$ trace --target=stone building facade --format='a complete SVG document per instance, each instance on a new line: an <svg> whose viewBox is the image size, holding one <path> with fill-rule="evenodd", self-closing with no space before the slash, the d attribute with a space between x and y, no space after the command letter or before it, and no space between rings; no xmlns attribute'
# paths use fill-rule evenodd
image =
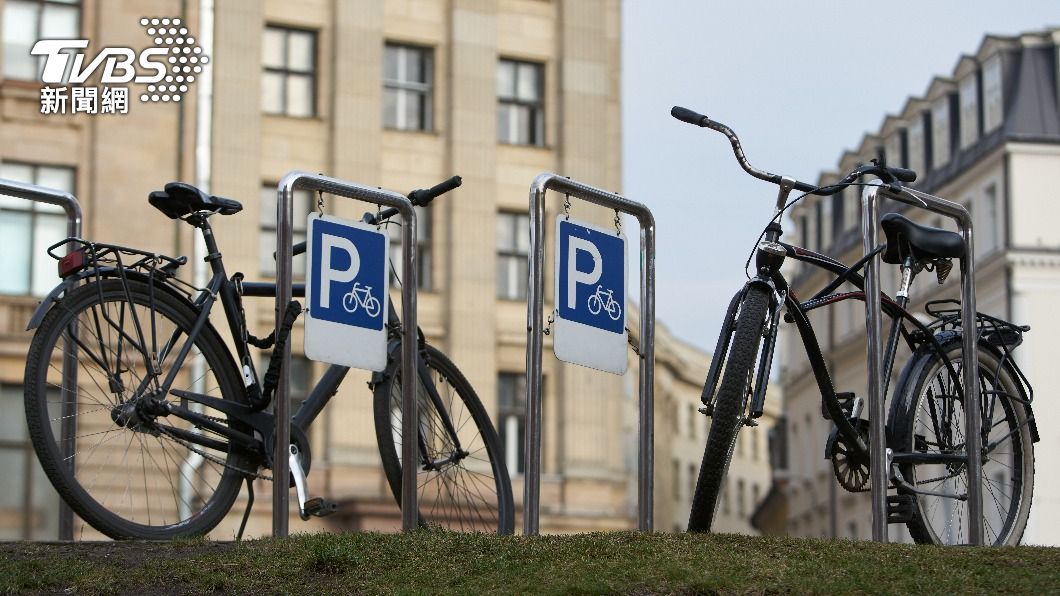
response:
<svg viewBox="0 0 1060 596"><path fill-rule="evenodd" d="M1010 37L987 36L974 54L960 57L952 73L934 78L923 95L910 97L899 113L887 116L878 130L864 136L857 148L844 153L835 170L821 173L819 184L830 184L859 164L878 157L919 172L915 188L964 204L973 216L978 310L1033 327L1015 356L1041 397L1033 405L1042 442L1035 444L1036 468L1032 511L1024 543L1056 544L1048 531L1060 514L1060 486L1049 473L1060 456L1055 430L1058 409L1046 395L1058 381L1056 367L1049 366L1050 353L1055 350L1056 320L1050 313L1060 291L1060 234L1047 215L1060 196L1051 180L1060 167L1060 102L1058 98L1060 30L1053 29ZM820 397L800 342L793 330L788 336L781 374L785 395L787 463L778 471L778 490L771 493L772 511L788 509L780 530L795 536L871 538L869 493L847 493L836 485L830 464L823 456L830 423L820 418ZM850 263L861 257L860 189L849 188L834 197L809 197L793 210L794 229L788 231L787 240ZM845 301L809 314L837 389L866 395L866 370L863 302ZM919 276L911 294L911 311L922 311L925 301L959 295L959 275L952 275L941 288L927 274ZM795 264L789 278L799 295L810 296L826 282L822 272ZM903 207L903 214L921 223L956 230L953 222L923 211ZM880 275L884 292L893 296L899 282L897 268L886 265ZM905 526L891 525L891 541L909 541ZM891 388L908 354L907 350L898 353Z"/></svg>

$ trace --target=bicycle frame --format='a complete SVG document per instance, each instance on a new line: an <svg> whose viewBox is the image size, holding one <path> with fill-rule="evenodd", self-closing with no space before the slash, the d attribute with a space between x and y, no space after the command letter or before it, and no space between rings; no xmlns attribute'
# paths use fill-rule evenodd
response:
<svg viewBox="0 0 1060 596"><path fill-rule="evenodd" d="M769 288L771 299L763 347L760 354L748 416L753 420L763 416L765 398L782 308L786 311L785 320L796 325L825 408L838 430L849 443L864 453L868 453L868 445L844 413L817 338L808 317L809 311L848 300L865 300L865 280L860 272L876 253L869 254L850 266L822 254L779 241L780 230L777 225L777 232L769 242L775 246L760 247L756 256L759 274L734 296L728 308L715 353L723 356L727 351L736 310L748 288L754 284ZM899 332L912 351L927 342L941 356L942 347L930 328L906 309L902 299L896 300L881 293L882 311L892 319L892 331L886 348L884 378L889 378L893 367ZM801 302L779 270L785 258L792 258L828 272L835 277L807 301ZM716 356L712 361L702 397L706 413L711 413L717 384L720 380L721 358ZM835 292L846 281L858 291ZM960 378L948 359L943 359L954 379ZM957 386L958 396L963 399L962 389Z"/></svg>
<svg viewBox="0 0 1060 596"><path fill-rule="evenodd" d="M185 258L171 259L124 247L97 245L79 240L90 259L71 277L76 282L113 278L121 279L125 284L130 277L147 282L152 291L168 291L191 303L198 313L190 332L176 351L165 377L158 381L157 395L169 393L182 399L180 405L167 403L159 413L178 417L230 439L232 445L257 457L261 464L271 468L269 443L277 426L273 414L251 405L188 391L170 389L176 376L183 367L197 338L207 326L214 306L220 300L240 365L245 379L255 379L248 392L261 390L243 329L245 325L241 297L276 297L276 283L264 282L246 282L228 277L213 232L205 217L193 214L187 221L201 230L207 249L211 278L193 299L187 289L176 286L171 279L177 268L187 262ZM349 370L346 366L330 365L291 418L292 437L308 451L306 432L337 391ZM221 412L257 432L259 436L216 422L186 406L188 401L202 404ZM389 337L388 354L397 354L401 341L401 322L393 303L389 303L387 325ZM189 442L224 451L225 445L203 434L170 427L169 432ZM446 412L444 402L433 383L424 382L428 396L438 412ZM101 266L95 261L98 247L117 254L115 266ZM44 301L31 319L30 329L36 327L55 300ZM443 426L453 439L457 450L461 447L456 429L447 415L441 415ZM134 394L141 397L156 377L148 376ZM159 362L171 353L178 338L174 335L166 345ZM143 256L133 264L122 264L121 253ZM425 380L430 378L426 363L420 358L418 375ZM305 297L305 284L293 284L293 297ZM134 321L138 343L146 345L140 321ZM373 387L385 378L386 372L376 372L371 379ZM67 288L65 282L48 295L56 299ZM421 455L428 452L421 433L419 439ZM157 341L153 329L148 331L153 346ZM424 345L424 336L418 328L420 348ZM155 261L166 263L161 269L152 265ZM72 239L66 239L54 246L62 246ZM423 461L429 467L438 463ZM159 269L166 274L153 275Z"/></svg>

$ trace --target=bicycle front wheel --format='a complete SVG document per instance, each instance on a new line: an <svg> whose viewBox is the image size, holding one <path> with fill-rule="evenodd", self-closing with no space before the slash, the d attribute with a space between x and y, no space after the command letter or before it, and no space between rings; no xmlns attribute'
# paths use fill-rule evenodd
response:
<svg viewBox="0 0 1060 596"><path fill-rule="evenodd" d="M899 487L899 493L915 495L917 513L907 525L912 538L919 543L940 544L967 544L970 519L967 504L968 481L966 462L931 462L931 455L950 455L964 452L966 431L964 403L956 390L963 385L962 340L958 337L943 344L943 353L958 375L953 378L938 354L928 353L912 363L912 383L898 396L892 407L892 434L896 440L896 452L921 455L924 462L900 464L899 470L910 488ZM1004 365L993 350L980 346L978 352L980 391L977 401L983 415L982 497L984 545L1017 545L1024 533L1031 505L1034 469L1033 440L1024 396L1010 369Z"/></svg>
<svg viewBox="0 0 1060 596"><path fill-rule="evenodd" d="M223 435L207 431L166 412L168 406L193 409L222 426L231 425L223 413L159 392L160 381L168 374L197 317L190 304L159 287L152 289L142 282L111 279L78 286L52 307L32 339L25 374L25 407L30 437L45 474L74 512L95 529L112 538L161 540L206 534L221 521L237 497L247 462L231 448ZM213 327L206 326L196 339L172 387L224 399L242 399L242 383L234 363ZM64 350L76 348L76 389L62 387ZM64 440L61 430L64 416L74 429ZM78 537L87 537L82 526Z"/></svg>
<svg viewBox="0 0 1060 596"><path fill-rule="evenodd" d="M714 520L738 433L743 424L743 416L763 330L769 299L768 291L756 285L750 285L736 313L735 331L727 354L715 354L715 358L726 357L722 380L716 395L710 429L692 502L688 526L690 532L709 532Z"/></svg>
<svg viewBox="0 0 1060 596"><path fill-rule="evenodd" d="M417 481L420 525L439 526L460 531L494 532L511 535L514 527L514 504L510 480L498 436L484 408L467 380L447 357L429 344L421 352L417 386L419 450ZM386 477L395 498L400 505L402 480L402 382L398 366L394 365L375 390L374 405L376 435Z"/></svg>

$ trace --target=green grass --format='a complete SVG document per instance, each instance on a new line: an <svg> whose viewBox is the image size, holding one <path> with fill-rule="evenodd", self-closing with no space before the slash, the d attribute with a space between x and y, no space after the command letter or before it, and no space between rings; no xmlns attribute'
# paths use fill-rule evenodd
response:
<svg viewBox="0 0 1060 596"><path fill-rule="evenodd" d="M1060 590L1060 549L1032 547L1006 548L950 548L732 535L639 534L627 532L529 538L464 535L440 531L421 531L400 535L364 534L306 534L283 540L262 539L239 544L210 542L55 544L12 543L0 545L0 592L133 593L459 593L741 593L784 592L901 594L1050 593Z"/></svg>

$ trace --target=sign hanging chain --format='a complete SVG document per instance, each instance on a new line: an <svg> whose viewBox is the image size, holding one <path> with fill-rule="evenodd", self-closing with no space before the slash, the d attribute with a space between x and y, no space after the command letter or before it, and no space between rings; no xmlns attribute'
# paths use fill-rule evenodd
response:
<svg viewBox="0 0 1060 596"><path fill-rule="evenodd" d="M618 209L614 209L615 214L614 223L616 230L616 235L621 235L622 233L620 213L619 213Z"/></svg>
<svg viewBox="0 0 1060 596"><path fill-rule="evenodd" d="M563 208L564 208L565 219L569 221L570 217L570 211L571 207L570 196L568 192L565 197Z"/></svg>

